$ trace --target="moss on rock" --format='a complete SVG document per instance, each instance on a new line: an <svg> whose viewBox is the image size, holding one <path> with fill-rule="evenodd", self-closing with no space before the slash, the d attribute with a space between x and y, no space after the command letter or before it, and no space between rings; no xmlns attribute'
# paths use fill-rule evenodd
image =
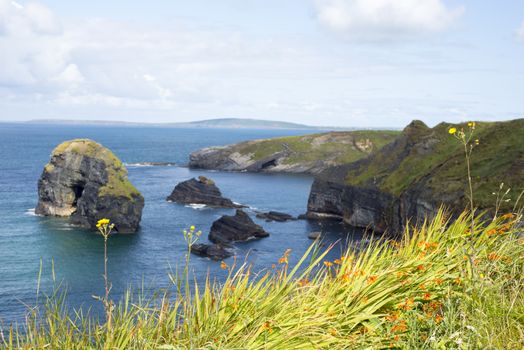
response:
<svg viewBox="0 0 524 350"><path fill-rule="evenodd" d="M88 139L75 139L64 142L56 147L52 153L52 156L58 156L62 154L70 152L79 154L88 157L100 160L105 163L108 174L107 183L99 188L99 196L118 196L130 198L141 194L128 179L127 174L127 170L121 161L111 150L92 140ZM54 166L49 163L46 168Z"/></svg>

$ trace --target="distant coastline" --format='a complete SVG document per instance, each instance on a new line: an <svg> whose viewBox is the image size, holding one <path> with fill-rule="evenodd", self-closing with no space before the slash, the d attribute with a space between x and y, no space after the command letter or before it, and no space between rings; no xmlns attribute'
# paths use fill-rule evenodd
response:
<svg viewBox="0 0 524 350"><path fill-rule="evenodd" d="M338 131L365 130L390 130L395 129L390 127L375 127L371 128L353 127L317 126L286 122L269 120L244 118L220 118L216 119L211 119L189 122L172 122L158 123L138 122L120 121L88 120L54 119L36 119L18 122L12 121L6 123L12 123L62 125L112 125L135 126L167 127L172 128L202 128L233 129L272 129L295 130L331 130Z"/></svg>

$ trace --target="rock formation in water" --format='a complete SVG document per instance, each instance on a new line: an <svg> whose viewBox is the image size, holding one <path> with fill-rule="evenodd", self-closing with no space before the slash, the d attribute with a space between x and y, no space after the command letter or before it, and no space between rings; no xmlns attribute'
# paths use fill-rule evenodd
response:
<svg viewBox="0 0 524 350"><path fill-rule="evenodd" d="M463 146L455 138L448 134L451 124L442 123L433 128L428 127L420 121L415 121L408 125L396 140L368 157L352 163L328 169L316 177L309 195L307 217L311 219L338 219L356 227L369 227L379 232L387 230L391 232L399 231L408 223L418 223L433 216L444 203L455 215L467 207L467 177ZM479 144L474 146L472 158L472 171L475 205L482 210L494 207L495 197L491 193L497 191L502 182L513 189L510 195L511 201L503 204L502 210L511 210L515 200L524 187L524 118L507 122L489 123L476 123L474 138L479 140ZM467 129L467 125L456 126Z"/></svg>
<svg viewBox="0 0 524 350"><path fill-rule="evenodd" d="M209 235L209 240L215 243L227 243L241 241L246 241L252 239L267 237L269 234L261 226L256 224L243 210L237 210L235 216L230 216L224 215L213 223Z"/></svg>
<svg viewBox="0 0 524 350"><path fill-rule="evenodd" d="M200 243L198 244L193 244L191 247L191 253L202 256L208 257L213 260L221 260L225 259L234 255L234 251L233 247L225 246L222 244L206 244Z"/></svg>
<svg viewBox="0 0 524 350"><path fill-rule="evenodd" d="M128 179L126 169L122 163L110 150L91 140L83 139L78 139L62 143L53 150L50 162L45 166L38 184L38 193L39 197L36 214L53 216L70 217L71 223L87 228L96 229L96 222L102 218L108 218L115 226L116 231L120 233L131 233L137 231L141 218L144 201L143 197Z"/></svg>
<svg viewBox="0 0 524 350"><path fill-rule="evenodd" d="M212 180L200 175L198 179L194 178L177 184L171 194L166 199L166 200L184 204L203 204L214 207L235 208L244 207L234 203L229 199L223 197L219 189Z"/></svg>
<svg viewBox="0 0 524 350"><path fill-rule="evenodd" d="M256 218L264 219L269 222L269 221L286 222L284 221L296 220L296 218L289 214L275 211L270 211L268 212L260 212L256 214Z"/></svg>
<svg viewBox="0 0 524 350"><path fill-rule="evenodd" d="M396 131L379 131L367 130L365 131L335 132L249 141L227 146L204 148L191 154L189 166L195 168L212 169L230 171L302 173L317 174L329 167L355 161L367 156L393 140L400 133Z"/></svg>

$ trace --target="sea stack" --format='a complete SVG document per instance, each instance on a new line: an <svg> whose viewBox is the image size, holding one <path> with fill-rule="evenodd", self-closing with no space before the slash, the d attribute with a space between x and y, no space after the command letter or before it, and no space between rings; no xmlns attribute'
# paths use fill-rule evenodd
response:
<svg viewBox="0 0 524 350"><path fill-rule="evenodd" d="M199 176L198 179L193 178L189 180L181 182L177 184L171 194L165 200L185 204L202 204L214 207L233 208L239 208L243 206L234 203L229 199L222 196L221 192L214 182L214 181L203 176Z"/></svg>
<svg viewBox="0 0 524 350"><path fill-rule="evenodd" d="M261 226L254 223L247 213L237 208L235 216L230 216L224 215L213 223L208 237L211 242L221 244L246 241L253 239L268 237L270 235Z"/></svg>
<svg viewBox="0 0 524 350"><path fill-rule="evenodd" d="M50 162L45 166L38 184L38 193L39 197L36 214L49 216L70 217L71 223L85 228L96 229L96 222L102 218L108 218L115 226L115 230L120 233L134 233L138 229L144 204L144 198L136 188L128 180L126 168L122 163L110 150L91 140L85 139L75 139L61 144L53 150Z"/></svg>

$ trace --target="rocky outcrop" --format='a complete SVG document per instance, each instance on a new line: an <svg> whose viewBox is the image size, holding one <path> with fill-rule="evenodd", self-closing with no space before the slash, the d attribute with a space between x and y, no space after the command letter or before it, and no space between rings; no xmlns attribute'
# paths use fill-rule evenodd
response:
<svg viewBox="0 0 524 350"><path fill-rule="evenodd" d="M91 140L83 139L79 139L65 142L56 147L52 153L50 162L46 165L38 183L38 192L39 198L35 213L41 215L69 217L72 224L87 228L96 229L96 222L102 218L108 218L115 226L115 230L121 233L129 233L137 231L141 218L144 201L143 197L129 181L127 177L127 171L122 163L110 150Z"/></svg>
<svg viewBox="0 0 524 350"><path fill-rule="evenodd" d="M270 211L268 212L260 212L256 214L256 218L264 219L269 222L269 221L286 222L284 221L296 220L296 218L289 214L275 211Z"/></svg>
<svg viewBox="0 0 524 350"><path fill-rule="evenodd" d="M269 236L269 234L260 226L253 222L253 221L248 214L241 210L237 210L235 216L223 216L219 219L213 222L209 235L209 240L215 243L226 243L250 240Z"/></svg>
<svg viewBox="0 0 524 350"><path fill-rule="evenodd" d="M227 247L221 244L193 244L191 247L191 253L201 256L208 257L213 260L221 260L225 259L234 255L234 248L227 246Z"/></svg>
<svg viewBox="0 0 524 350"><path fill-rule="evenodd" d="M166 200L184 204L203 204L214 207L235 208L244 207L234 203L229 199L223 197L219 189L212 180L202 176L197 179L194 178L177 184L173 191L166 199Z"/></svg>
<svg viewBox="0 0 524 350"><path fill-rule="evenodd" d="M269 172L279 172L317 174L330 167L342 164L362 158L377 150L394 139L399 133L392 131L355 131L351 132L333 132L318 134L249 141L227 146L207 148L191 153L189 166L193 168L212 169L227 171Z"/></svg>
<svg viewBox="0 0 524 350"><path fill-rule="evenodd" d="M462 145L447 132L451 124L442 123L431 129L417 120L408 125L396 140L368 157L352 163L328 169L316 177L311 189L306 217L310 219L334 219L341 220L353 226L370 228L378 232L398 232L409 223L415 224L433 216L443 204L455 216L467 207L467 185L466 168ZM473 148L472 164L475 205L483 211L493 207L494 201L491 192L496 191L502 182L515 189L513 202L524 186L524 118L510 122L488 123L478 123L474 132L480 143ZM467 124L456 128L468 130ZM506 210L511 210L511 205L506 205Z"/></svg>

